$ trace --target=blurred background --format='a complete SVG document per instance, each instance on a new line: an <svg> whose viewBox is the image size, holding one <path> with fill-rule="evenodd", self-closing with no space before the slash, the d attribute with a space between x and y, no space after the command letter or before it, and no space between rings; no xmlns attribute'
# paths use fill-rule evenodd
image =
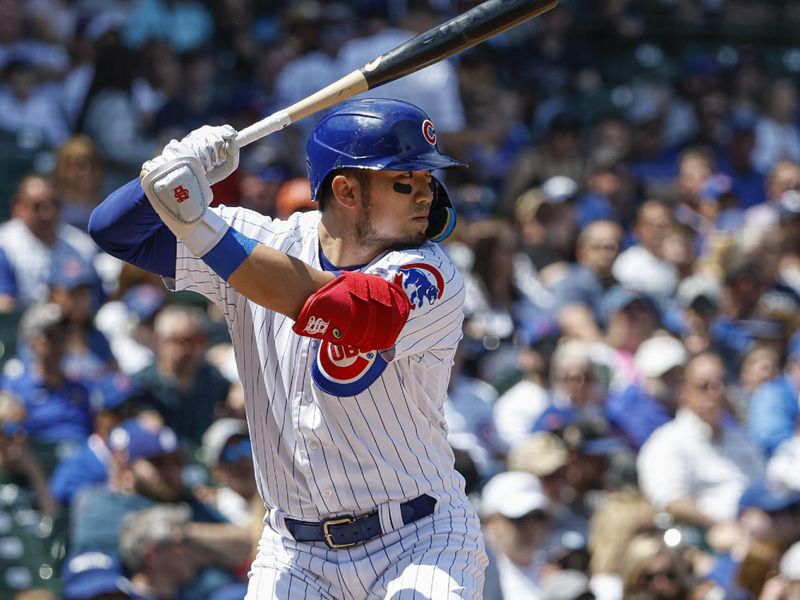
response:
<svg viewBox="0 0 800 600"><path fill-rule="evenodd" d="M800 590L800 3L784 0L563 0L557 9L438 65L369 93L412 101L427 111L436 126L441 149L471 168L442 174L460 219L454 234L444 245L467 281L464 330L444 411L457 464L482 518L490 558L485 599L798 599ZM85 232L91 210L168 142L204 124L244 127L307 96L394 46L478 4L463 0L272 0L0 0L0 597L17 600L242 599L264 512L254 486L242 391L224 323L217 309L191 293L168 294L160 280L100 252ZM216 204L240 205L276 218L313 208L305 174L305 140L318 114L243 149L239 170L214 188Z"/></svg>

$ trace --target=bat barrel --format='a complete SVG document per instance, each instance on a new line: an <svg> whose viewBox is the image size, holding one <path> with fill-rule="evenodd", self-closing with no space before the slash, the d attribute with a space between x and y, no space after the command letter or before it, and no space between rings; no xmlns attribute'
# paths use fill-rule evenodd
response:
<svg viewBox="0 0 800 600"><path fill-rule="evenodd" d="M508 30L549 10L556 6L560 0L488 0L452 19L411 39L364 66L361 70L371 89L427 67L466 49L470 48L489 38Z"/></svg>
<svg viewBox="0 0 800 600"><path fill-rule="evenodd" d="M241 147L282 129L304 117L330 107L363 92L422 69L473 46L493 36L508 30L555 7L560 0L488 0L439 26L417 36L384 54L357 70L291 106L275 113L238 132L236 142Z"/></svg>

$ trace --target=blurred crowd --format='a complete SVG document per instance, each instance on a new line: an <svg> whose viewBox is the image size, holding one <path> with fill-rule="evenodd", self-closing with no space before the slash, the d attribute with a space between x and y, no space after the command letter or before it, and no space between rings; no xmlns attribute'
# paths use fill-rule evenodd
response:
<svg viewBox="0 0 800 600"><path fill-rule="evenodd" d="M554 11L440 64L370 93L413 101L432 116L443 151L470 164L470 169L443 175L460 222L445 246L467 281L464 329L444 410L456 462L482 518L489 557L486 600L669 599L800 599L800 49L793 47L800 22L800 4L777 0L563 0ZM283 0L0 0L0 437L0 597L16 600L241 599L265 512L255 486L242 391L224 323L217 309L194 294L169 294L160 280L100 252L85 232L91 209L172 139L204 124L244 126L293 103L403 41L477 4L470 0ZM314 208L305 176L304 142L315 116L244 149L238 171L214 187L216 203L244 206L278 218Z"/></svg>

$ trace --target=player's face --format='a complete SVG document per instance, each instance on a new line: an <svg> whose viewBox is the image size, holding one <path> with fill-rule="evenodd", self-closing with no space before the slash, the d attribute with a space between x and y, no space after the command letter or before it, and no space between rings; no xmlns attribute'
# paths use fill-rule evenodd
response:
<svg viewBox="0 0 800 600"><path fill-rule="evenodd" d="M426 239L425 233L429 222L428 218L433 198L431 186L431 175L429 171L369 171L368 186L362 190L362 211L356 224L356 233L358 244L385 249L398 249L420 246Z"/></svg>

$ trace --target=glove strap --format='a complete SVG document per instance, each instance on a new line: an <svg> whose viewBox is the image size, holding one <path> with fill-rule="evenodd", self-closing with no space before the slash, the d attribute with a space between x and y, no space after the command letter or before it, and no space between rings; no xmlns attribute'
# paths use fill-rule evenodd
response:
<svg viewBox="0 0 800 600"><path fill-rule="evenodd" d="M194 229L187 235L182 240L185 245L195 256L204 257L221 241L229 227L227 223L218 215L212 211L206 210Z"/></svg>

